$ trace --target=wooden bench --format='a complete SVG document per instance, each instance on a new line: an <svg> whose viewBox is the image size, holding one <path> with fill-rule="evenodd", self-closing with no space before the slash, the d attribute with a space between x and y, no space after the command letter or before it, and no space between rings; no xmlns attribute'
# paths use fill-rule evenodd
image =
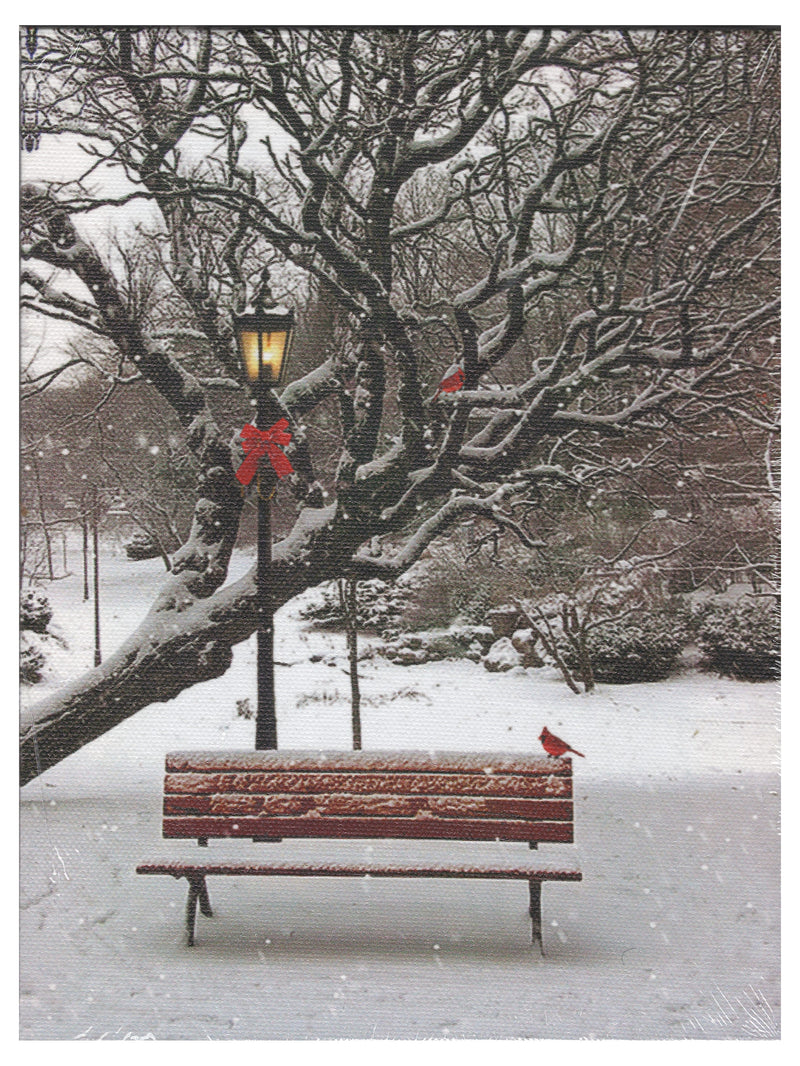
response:
<svg viewBox="0 0 800 1066"><path fill-rule="evenodd" d="M194 838L204 847L210 838L247 838L278 843L283 838L359 838L520 842L535 850L540 842L573 843L572 762L566 759L510 754L393 752L224 751L169 754L166 758L162 835L168 839ZM527 854L511 860L482 863L305 863L273 861L261 863L150 863L137 866L138 874L164 874L186 879L189 887L186 915L188 945L194 945L196 911L212 916L205 878L210 875L366 877L439 877L528 880L533 943L542 951L541 885L545 881L581 881L581 872L573 866L541 864Z"/></svg>

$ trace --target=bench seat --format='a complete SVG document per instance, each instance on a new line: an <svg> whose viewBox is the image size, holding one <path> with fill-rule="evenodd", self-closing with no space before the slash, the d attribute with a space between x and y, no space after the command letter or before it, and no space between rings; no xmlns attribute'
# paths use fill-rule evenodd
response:
<svg viewBox="0 0 800 1066"><path fill-rule="evenodd" d="M140 874L166 874L177 878L204 875L260 875L354 877L442 877L488 879L529 879L559 881L581 881L582 875L578 869L559 865L547 866L537 863L496 864L396 863L387 864L365 863L350 864L330 863L211 863L197 864L176 862L140 864L135 871Z"/></svg>

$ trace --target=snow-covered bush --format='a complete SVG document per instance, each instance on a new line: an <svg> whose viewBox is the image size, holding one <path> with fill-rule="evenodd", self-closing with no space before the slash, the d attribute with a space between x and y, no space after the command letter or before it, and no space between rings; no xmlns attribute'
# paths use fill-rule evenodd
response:
<svg viewBox="0 0 800 1066"><path fill-rule="evenodd" d="M748 680L766 680L780 677L780 615L773 599L753 601L744 599L734 604L717 604L701 610L697 626L698 642L707 665L721 673Z"/></svg>
<svg viewBox="0 0 800 1066"><path fill-rule="evenodd" d="M398 665L414 665L451 659L468 658L478 662L494 642L491 628L471 625L455 625L446 630L424 631L417 633L402 633L388 643L373 645L368 656L379 655Z"/></svg>
<svg viewBox="0 0 800 1066"><path fill-rule="evenodd" d="M661 680L669 675L689 636L687 627L681 615L669 609L653 612L630 615L603 623L587 632L585 644L595 678L600 681L620 684ZM569 668L579 668L578 658L573 647L566 641L559 648Z"/></svg>
<svg viewBox="0 0 800 1066"><path fill-rule="evenodd" d="M52 610L46 596L39 589L27 589L20 598L20 681L24 684L31 685L41 682L46 659L42 638L46 636L52 617Z"/></svg>
<svg viewBox="0 0 800 1066"><path fill-rule="evenodd" d="M44 593L37 589L28 589L20 595L20 629L42 634L46 633L49 624L53 613L48 600Z"/></svg>
<svg viewBox="0 0 800 1066"><path fill-rule="evenodd" d="M29 589L20 596L20 683L31 685L42 681L48 662L52 667L51 652L56 651L56 659L60 648L65 650L67 646L63 638L49 628L53 614L48 600L44 593L37 589Z"/></svg>
<svg viewBox="0 0 800 1066"><path fill-rule="evenodd" d="M35 684L42 680L43 671L45 664L45 655L37 641L23 632L20 639L20 681L24 684L30 685Z"/></svg>
<svg viewBox="0 0 800 1066"><path fill-rule="evenodd" d="M400 618L409 601L411 595L410 584L403 580L391 585L374 578L369 581L359 581L357 587L357 623L359 630L376 633L387 639L396 635L400 627ZM320 627L337 629L344 628L345 623L337 582L330 582L318 589L315 598L301 609L299 617L313 621Z"/></svg>
<svg viewBox="0 0 800 1066"><path fill-rule="evenodd" d="M152 536L144 533L136 533L124 546L128 558L134 561L142 561L154 558L158 558L161 553L157 544Z"/></svg>

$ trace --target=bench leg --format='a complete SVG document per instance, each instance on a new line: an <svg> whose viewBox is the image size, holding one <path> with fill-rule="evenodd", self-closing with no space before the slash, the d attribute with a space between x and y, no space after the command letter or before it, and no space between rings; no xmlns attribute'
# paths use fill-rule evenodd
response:
<svg viewBox="0 0 800 1066"><path fill-rule="evenodd" d="M541 891L542 885L541 881L531 879L529 882L530 904L529 910L532 926L532 945L538 943L541 955L544 956L542 929L541 896Z"/></svg>
<svg viewBox="0 0 800 1066"><path fill-rule="evenodd" d="M196 917L198 902L201 913L206 917L213 917L204 875L192 875L187 877L189 888L186 912L187 946L194 946L194 938Z"/></svg>
<svg viewBox="0 0 800 1066"><path fill-rule="evenodd" d="M198 897L200 910L202 915L209 918L213 917L213 912L210 903L204 875L199 882L199 893Z"/></svg>
<svg viewBox="0 0 800 1066"><path fill-rule="evenodd" d="M189 888L187 901L186 914L187 946L192 947L195 943L194 939L197 904L200 892L198 881L194 878L187 878Z"/></svg>

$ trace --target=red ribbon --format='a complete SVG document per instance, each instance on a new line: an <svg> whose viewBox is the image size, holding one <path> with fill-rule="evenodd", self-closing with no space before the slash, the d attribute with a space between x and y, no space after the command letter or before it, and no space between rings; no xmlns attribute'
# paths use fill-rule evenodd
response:
<svg viewBox="0 0 800 1066"><path fill-rule="evenodd" d="M285 447L291 442L291 435L288 431L288 419L282 418L267 430L260 430L251 424L246 424L240 434L244 448L245 458L235 475L242 485L249 485L255 474L260 460L266 453L276 474L280 478L294 471L289 459L280 449L279 445Z"/></svg>
<svg viewBox="0 0 800 1066"><path fill-rule="evenodd" d="M460 367L455 373L443 379L440 384L434 399L436 399L441 392L455 392L460 390L464 383L464 371Z"/></svg>

